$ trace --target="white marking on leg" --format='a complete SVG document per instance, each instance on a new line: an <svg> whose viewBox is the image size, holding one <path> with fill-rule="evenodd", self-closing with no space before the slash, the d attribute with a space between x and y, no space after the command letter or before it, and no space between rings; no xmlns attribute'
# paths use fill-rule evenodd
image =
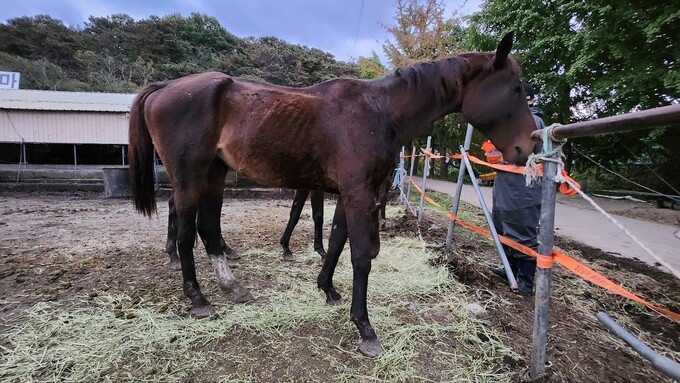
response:
<svg viewBox="0 0 680 383"><path fill-rule="evenodd" d="M226 262L226 259L224 255L210 255L209 257L211 261L217 276L218 282L222 289L226 291L231 291L235 284L236 278L230 269Z"/></svg>

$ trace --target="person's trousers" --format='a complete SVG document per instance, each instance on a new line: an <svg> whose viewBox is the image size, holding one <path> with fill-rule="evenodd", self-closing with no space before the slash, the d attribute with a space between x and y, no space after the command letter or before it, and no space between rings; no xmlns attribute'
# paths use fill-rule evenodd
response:
<svg viewBox="0 0 680 383"><path fill-rule="evenodd" d="M540 218L540 204L519 209L509 210L499 209L494 207L492 210L492 218L494 226L499 235L502 235L518 243L533 249L538 250L538 225ZM524 254L506 245L502 245L507 257L512 271L517 278L518 286L520 290L526 292L532 290L536 266L536 262L535 258Z"/></svg>

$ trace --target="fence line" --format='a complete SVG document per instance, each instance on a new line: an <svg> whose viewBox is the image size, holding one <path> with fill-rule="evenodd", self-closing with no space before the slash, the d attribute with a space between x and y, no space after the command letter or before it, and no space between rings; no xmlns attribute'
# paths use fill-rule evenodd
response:
<svg viewBox="0 0 680 383"><path fill-rule="evenodd" d="M551 266L554 257L553 253L555 206L556 189L553 184L559 171L558 165L561 161L561 150L553 151L552 146L564 141L568 138L612 133L649 128L680 123L680 104L675 105L567 125L557 125L544 132L538 130L532 134L532 138L540 140L545 132L550 138L544 148L545 153L552 153L544 158L542 206L539 233L539 247L538 256L544 260L537 265L536 276L536 285L531 364L529 370L529 378L536 381L543 379L546 374L545 370L550 296ZM462 165L458 182L462 189ZM460 188L454 198L460 200ZM447 250L450 245L450 240L447 234ZM424 194L425 178L422 185ZM424 198L421 194L421 206ZM454 228L451 223L449 227Z"/></svg>
<svg viewBox="0 0 680 383"><path fill-rule="evenodd" d="M676 124L680 122L680 104L665 107L566 125L549 127L541 131L536 131L532 134L532 138L542 138L544 133L551 139L547 140L548 147L544 148L545 153L552 153L544 160L543 191L541 218L539 230L539 254L552 257L554 234L555 189L552 183L558 164L561 160L561 150L553 151L551 147L561 141L563 143L567 138L614 133L631 130L643 129L663 125ZM550 271L538 267L537 272L537 279L535 301L534 327L532 347L532 357L529 378L534 379L541 379L545 374L545 357L547 346L547 339L550 289Z"/></svg>

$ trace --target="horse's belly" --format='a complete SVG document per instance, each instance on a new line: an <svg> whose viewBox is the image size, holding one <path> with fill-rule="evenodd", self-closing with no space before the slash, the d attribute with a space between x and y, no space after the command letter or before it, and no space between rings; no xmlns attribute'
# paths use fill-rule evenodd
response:
<svg viewBox="0 0 680 383"><path fill-rule="evenodd" d="M223 148L218 151L218 156L233 169L253 181L266 186L293 189L304 189L311 190L322 189L332 191L337 190L337 183L333 177L325 171L325 167L317 160L310 158L302 158L286 153L259 151L244 151L240 153L232 151L227 148Z"/></svg>

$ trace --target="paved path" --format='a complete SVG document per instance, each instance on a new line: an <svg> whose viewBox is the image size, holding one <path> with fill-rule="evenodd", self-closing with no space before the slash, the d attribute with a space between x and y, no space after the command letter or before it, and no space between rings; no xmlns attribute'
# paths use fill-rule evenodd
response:
<svg viewBox="0 0 680 383"><path fill-rule="evenodd" d="M622 231L596 210L580 196L568 197L559 195L557 199L555 218L556 234L600 249L608 253L629 258L636 258L646 263L653 265L657 262ZM674 236L679 227L619 216L613 217L645 245L675 269L680 271L680 238ZM427 188L452 195L455 193L455 183L437 180L427 180ZM461 200L479 207L480 205L474 189L471 185L464 185ZM491 187L481 187L487 207L491 208ZM668 272L664 267L659 269Z"/></svg>

